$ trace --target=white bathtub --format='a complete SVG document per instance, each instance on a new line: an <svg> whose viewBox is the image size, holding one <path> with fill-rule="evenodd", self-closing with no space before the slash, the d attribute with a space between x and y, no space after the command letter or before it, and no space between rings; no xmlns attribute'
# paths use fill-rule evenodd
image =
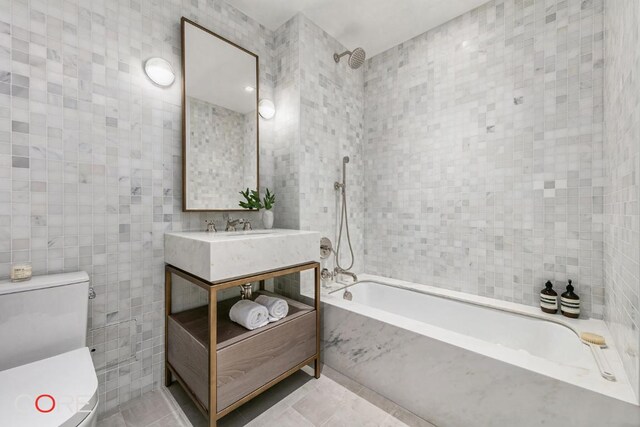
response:
<svg viewBox="0 0 640 427"><path fill-rule="evenodd" d="M346 287L352 295L352 302L343 298L344 288L324 296L324 359L326 364L441 427L451 426L556 425L561 426L619 425L640 426L640 410L637 399L626 377L616 350L611 346L604 351L618 379L613 383L601 377L589 348L580 341L578 332L589 331L604 335L612 343L604 322L592 319L567 319L560 315L547 315L535 308L406 282L366 275L357 284Z"/></svg>

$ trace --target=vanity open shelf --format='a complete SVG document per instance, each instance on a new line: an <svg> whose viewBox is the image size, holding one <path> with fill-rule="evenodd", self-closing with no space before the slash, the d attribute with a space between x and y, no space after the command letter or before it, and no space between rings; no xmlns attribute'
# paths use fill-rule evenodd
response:
<svg viewBox="0 0 640 427"><path fill-rule="evenodd" d="M166 361L165 381L168 386L174 378L181 384L197 406L210 420L210 426L215 426L217 420L309 363L315 362L315 378L320 376L319 353L319 327L320 323L319 298L319 262L310 262L305 264L220 282L209 282L180 269L167 264L165 268L166 314ZM237 297L218 301L218 292L244 284L260 282L260 290L256 293L274 296L287 300L289 311L285 318L254 330L249 330L229 320L229 309L241 298ZM296 300L272 293L264 289L265 280L314 269L315 301L313 306ZM206 290L209 298L208 305L173 313L171 298L172 275L176 275ZM216 343L216 351L210 351L212 341Z"/></svg>
<svg viewBox="0 0 640 427"><path fill-rule="evenodd" d="M231 308L241 298L237 297L218 302L218 315L217 322L218 326L217 337L217 350L220 350L239 341L246 339L297 318L305 314L314 310L314 307L305 304L280 295L263 290L253 294L256 296L263 294L280 298L286 300L289 305L289 312L286 317L278 321L270 323L264 327L253 330L248 330L229 319L229 312ZM208 349L209 328L208 317L208 306L203 306L172 314L169 317L170 322L175 323L195 338L197 342Z"/></svg>

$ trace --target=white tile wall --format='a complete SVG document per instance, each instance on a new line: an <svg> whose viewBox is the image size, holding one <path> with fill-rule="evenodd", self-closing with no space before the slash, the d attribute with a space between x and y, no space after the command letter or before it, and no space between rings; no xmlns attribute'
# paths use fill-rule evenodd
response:
<svg viewBox="0 0 640 427"><path fill-rule="evenodd" d="M101 410L112 408L160 384L163 364L163 233L167 230L202 227L204 218L216 218L221 224L223 215L181 213L181 101L180 76L169 90L154 86L142 72L142 61L156 55L169 60L180 75L180 17L185 15L260 55L260 85L262 97L273 97L273 33L220 0L146 0L121 2L105 0L0 0L0 277L7 277L12 262L32 261L35 274L87 270L98 296L91 302L90 328L112 325L88 336L96 348L95 365L113 367L99 371ZM262 185L273 188L272 122L265 122L260 131ZM259 223L258 213L245 215ZM137 359L128 359L132 346Z"/></svg>
<svg viewBox="0 0 640 427"><path fill-rule="evenodd" d="M274 162L274 184L279 190L274 211L275 219L274 223L276 227L291 228L299 228L299 158L298 148L300 143L300 93L299 22L298 18L294 17L281 26L274 34L274 58L275 96L276 114L273 120L275 139L273 156Z"/></svg>
<svg viewBox="0 0 640 427"><path fill-rule="evenodd" d="M603 249L603 160L602 156L603 0L533 0L527 1L495 0L370 59L365 70L365 265L368 272L537 306L539 292L547 278L552 280L560 292L569 278L573 280L587 316L602 317L604 298L602 277Z"/></svg>
<svg viewBox="0 0 640 427"><path fill-rule="evenodd" d="M276 223L293 227L319 231L336 243L339 208L339 194L334 188L334 182L341 180L343 156L350 156L347 179L349 186L348 194L350 230L355 252L355 270L363 270L363 233L364 227L363 164L363 69L351 70L344 61L337 65L333 59L333 52L343 52L346 48L303 15L298 14L277 30L275 35L276 101L277 106L275 140L276 183L283 203L276 210ZM348 255L343 261L349 262Z"/></svg>
<svg viewBox="0 0 640 427"><path fill-rule="evenodd" d="M344 156L351 157L347 167L347 197L349 226L355 261L352 271L363 271L364 231L364 166L363 151L364 129L364 90L363 68L354 71L347 65L346 57L337 65L332 55L348 49L303 15L300 15L300 83L301 95L300 118L300 228L319 231L337 245L340 208L340 193L334 189L334 182L342 180L342 161ZM350 259L346 238L343 233L341 267L349 267ZM331 269L333 264L326 261L326 267Z"/></svg>
<svg viewBox="0 0 640 427"><path fill-rule="evenodd" d="M638 29L640 18L640 2L633 0L617 0L605 2L605 80L604 101L605 123L605 150L607 177L604 196L605 226L604 269L605 297L605 319L611 330L622 357L625 369L631 381L637 396L640 396L640 209L640 40Z"/></svg>
<svg viewBox="0 0 640 427"><path fill-rule="evenodd" d="M275 208L276 225L318 231L337 244L337 227L340 204L339 194L334 188L334 182L341 180L342 157L347 155L351 157L348 170L350 231L355 253L354 270L363 270L363 234L364 230L363 161L362 151L363 135L363 70L351 70L344 62L337 65L333 59L333 52L343 52L346 48L303 15L299 13L276 31L274 44L275 92L277 111L275 119L275 185L278 189L280 204ZM290 292L292 277L276 284L279 291ZM311 285L313 277L302 277L303 286ZM322 265L332 270L334 266L332 257ZM344 266L348 266L350 259L345 249Z"/></svg>

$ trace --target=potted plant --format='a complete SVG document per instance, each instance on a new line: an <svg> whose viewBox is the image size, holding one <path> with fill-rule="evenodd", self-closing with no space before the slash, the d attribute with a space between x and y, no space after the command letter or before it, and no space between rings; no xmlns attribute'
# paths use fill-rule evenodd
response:
<svg viewBox="0 0 640 427"><path fill-rule="evenodd" d="M259 193L255 190L251 190L248 188L244 191L239 192L246 199L239 202L240 207L247 209L256 209L254 210L264 209L262 216L263 224L266 229L270 229L273 227L274 217L272 210L275 203L275 194L271 193L269 189L266 189L266 193L262 201L260 200Z"/></svg>
<svg viewBox="0 0 640 427"><path fill-rule="evenodd" d="M266 193L263 199L264 213L263 211L262 217L264 226L267 230L273 228L274 216L272 209L275 203L275 194L271 193L267 187Z"/></svg>

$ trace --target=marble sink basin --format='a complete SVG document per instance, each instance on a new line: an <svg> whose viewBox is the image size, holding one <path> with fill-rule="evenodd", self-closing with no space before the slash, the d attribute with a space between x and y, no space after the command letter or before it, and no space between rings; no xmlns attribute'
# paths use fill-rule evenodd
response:
<svg viewBox="0 0 640 427"><path fill-rule="evenodd" d="M320 236L318 232L283 229L273 229L269 230L258 230L214 233L199 231L169 232L164 235L165 249L165 262L208 281L217 282L319 260L320 251L319 246Z"/></svg>

